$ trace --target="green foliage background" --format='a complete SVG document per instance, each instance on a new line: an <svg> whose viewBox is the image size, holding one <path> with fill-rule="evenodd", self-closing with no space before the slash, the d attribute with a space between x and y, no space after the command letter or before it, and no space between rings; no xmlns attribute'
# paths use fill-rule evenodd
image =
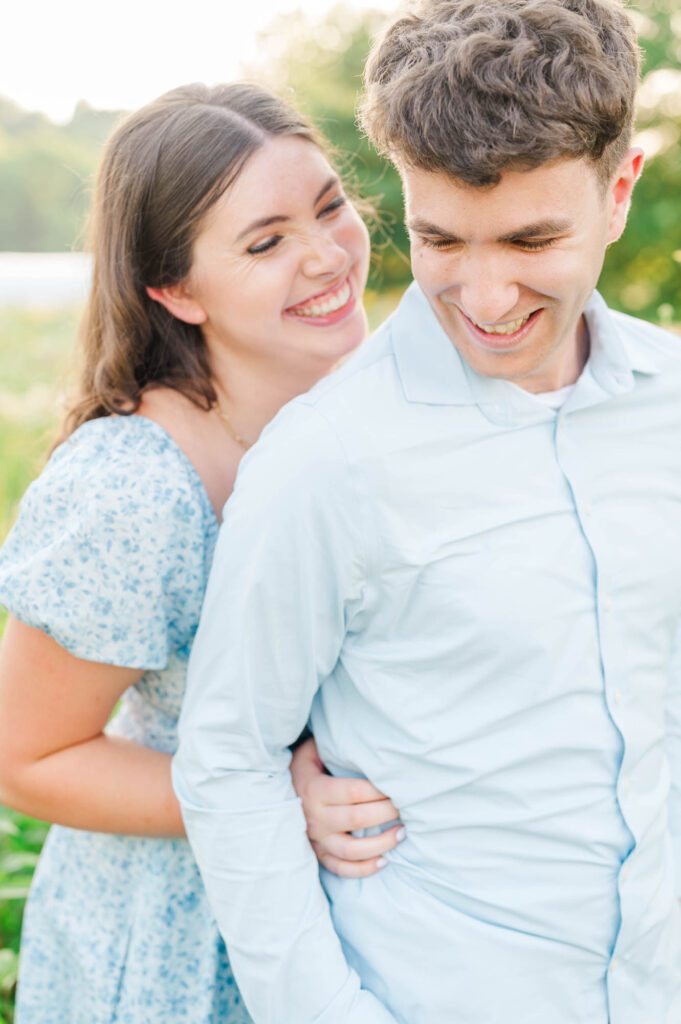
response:
<svg viewBox="0 0 681 1024"><path fill-rule="evenodd" d="M302 15L288 15L275 22L261 40L262 60L250 70L250 76L290 96L321 125L340 156L341 164L360 195L373 199L379 215L372 229L375 254L370 282L375 289L401 287L409 280L408 245L402 219L401 187L393 169L373 153L355 127L355 110L366 53L385 16L379 13L351 11L341 5L322 21L311 23ZM610 250L600 287L611 304L628 312L662 322L681 319L681 19L678 0L638 0L632 7L645 55L644 80L639 106L639 126L651 155L639 184L625 237ZM81 102L68 125L56 126L40 114L26 113L8 100L0 100L0 192L5 200L0 206L0 250L51 251L79 248L92 175L103 141L118 116L116 112L96 111Z"/></svg>
<svg viewBox="0 0 681 1024"><path fill-rule="evenodd" d="M54 311L0 310L0 453L0 540L4 537L13 519L21 496L41 467L52 433L58 397L67 373L78 311L69 309ZM11 1024L21 919L24 902L34 867L47 830L46 825L0 807L0 1024ZM4 612L0 608L0 632L4 621Z"/></svg>
<svg viewBox="0 0 681 1024"><path fill-rule="evenodd" d="M637 124L654 156L649 157L643 176L638 185L626 234L608 253L600 287L610 304L632 314L667 323L681 320L681 69L681 13L677 0L640 0L632 6L644 53L644 78ZM380 217L372 232L375 256L371 283L375 288L402 286L409 280L408 243L404 226L400 183L393 168L375 155L355 128L354 111L361 88L362 66L371 41L383 23L382 14L351 14L340 5L323 23L310 30L303 17L281 19L263 39L263 61L253 68L253 77L281 89L288 88L297 104L314 118L343 156L360 195L373 198Z"/></svg>
<svg viewBox="0 0 681 1024"><path fill-rule="evenodd" d="M409 281L408 244L402 221L401 189L395 172L372 152L355 128L354 112L361 85L361 70L373 34L381 28L382 14L352 13L340 7L323 21L312 25L301 16L286 16L261 39L262 62L250 70L250 77L269 84L290 97L319 123L338 153L342 167L360 195L372 198L379 215L372 227L374 257L371 280L370 317L376 324L394 303L395 293ZM638 121L651 155L637 190L626 235L608 254L601 287L612 306L659 322L681 322L681 15L676 0L638 0L633 7L646 57ZM0 97L0 251L61 251L80 248L92 177L103 142L119 114L93 110L82 102L67 125L56 126L42 115L24 111ZM40 467L54 422L57 398L65 380L78 310L44 311L0 310L0 541L13 519L20 496ZM46 829L41 824L0 807L0 1024L10 1024L23 900Z"/></svg>

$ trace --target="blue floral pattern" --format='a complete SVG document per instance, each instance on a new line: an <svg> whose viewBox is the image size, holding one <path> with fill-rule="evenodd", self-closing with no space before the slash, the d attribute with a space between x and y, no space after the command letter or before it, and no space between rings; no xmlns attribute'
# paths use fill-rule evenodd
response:
<svg viewBox="0 0 681 1024"><path fill-rule="evenodd" d="M127 691L107 731L172 754L176 748L176 732L190 646L196 630L217 532L217 522L205 490L191 463L161 427L142 416L98 419L85 424L54 452L44 471L25 494L18 520L0 553L0 602L25 623L43 630L78 658L145 670L138 684ZM92 833L53 826L42 854L24 916L16 1024L247 1024L250 1020L241 1000L191 852L185 840L150 839Z"/></svg>

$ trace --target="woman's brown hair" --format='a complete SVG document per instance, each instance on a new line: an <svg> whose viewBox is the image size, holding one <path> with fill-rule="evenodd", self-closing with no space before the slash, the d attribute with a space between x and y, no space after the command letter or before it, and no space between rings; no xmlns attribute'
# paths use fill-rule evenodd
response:
<svg viewBox="0 0 681 1024"><path fill-rule="evenodd" d="M193 243L203 218L238 175L251 154L270 137L295 135L322 146L313 128L288 104L256 85L237 84L208 87L196 83L173 90L123 120L107 143L98 175L91 215L89 237L93 260L92 284L81 326L81 364L76 396L66 415L61 440L88 420L113 414L130 414L138 410L143 390L153 384L174 388L204 409L209 409L216 400L201 328L175 319L163 306L148 297L146 287L166 287L182 281L190 271Z"/></svg>

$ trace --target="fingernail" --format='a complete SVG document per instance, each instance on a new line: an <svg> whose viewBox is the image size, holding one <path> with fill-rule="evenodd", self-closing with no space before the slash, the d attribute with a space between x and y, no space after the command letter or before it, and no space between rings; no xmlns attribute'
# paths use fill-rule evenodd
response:
<svg viewBox="0 0 681 1024"><path fill-rule="evenodd" d="M385 858L381 857L376 862L376 866L379 870L380 869L386 866L388 862Z"/></svg>
<svg viewBox="0 0 681 1024"><path fill-rule="evenodd" d="M407 832L405 827L401 827L397 832L395 837L397 844L401 842L406 838Z"/></svg>

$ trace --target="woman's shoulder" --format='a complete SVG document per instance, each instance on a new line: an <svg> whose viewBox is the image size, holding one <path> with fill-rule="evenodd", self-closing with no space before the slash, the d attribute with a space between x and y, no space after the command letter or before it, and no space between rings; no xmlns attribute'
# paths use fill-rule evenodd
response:
<svg viewBox="0 0 681 1024"><path fill-rule="evenodd" d="M133 415L101 418L86 422L55 449L44 469L31 488L42 500L49 500L54 515L67 514L81 505L92 510L110 505L123 515L138 515L145 511L156 516L185 517L190 514L204 520L204 527L212 530L213 510L200 478L190 461L162 426L145 416Z"/></svg>
<svg viewBox="0 0 681 1024"><path fill-rule="evenodd" d="M126 480L136 490L145 491L151 482L164 481L166 485L190 492L196 490L201 493L201 481L190 461L164 427L148 417L134 414L98 418L84 423L55 449L46 466L47 475L74 477L74 483L97 479L103 484L108 482L115 487L122 487Z"/></svg>
<svg viewBox="0 0 681 1024"><path fill-rule="evenodd" d="M188 643L195 629L208 571L217 524L206 495L186 458L160 426L141 417L117 417L86 422L56 449L42 473L23 498L17 520L0 553L0 602L21 620L46 632L78 657L136 667L159 668L166 664L169 652Z"/></svg>

